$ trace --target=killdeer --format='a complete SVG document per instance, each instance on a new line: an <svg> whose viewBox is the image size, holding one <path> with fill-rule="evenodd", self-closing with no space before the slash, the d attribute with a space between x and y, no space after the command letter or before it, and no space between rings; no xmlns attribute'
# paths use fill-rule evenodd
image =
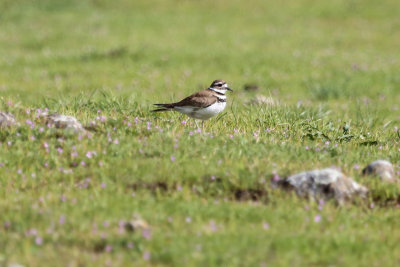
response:
<svg viewBox="0 0 400 267"><path fill-rule="evenodd" d="M176 111L187 115L192 118L202 120L203 122L218 114L224 110L226 106L226 98L225 94L227 90L234 91L228 87L226 82L222 80L216 80L212 82L209 88L191 95L178 102L166 104L156 104L154 105L161 107L157 109L151 111L153 112L168 111Z"/></svg>

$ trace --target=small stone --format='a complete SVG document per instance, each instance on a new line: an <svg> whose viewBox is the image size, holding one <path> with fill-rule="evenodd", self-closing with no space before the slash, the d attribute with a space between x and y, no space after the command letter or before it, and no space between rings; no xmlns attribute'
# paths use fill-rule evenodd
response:
<svg viewBox="0 0 400 267"><path fill-rule="evenodd" d="M147 222L142 219L138 218L137 218L133 220L125 223L124 227L127 232L133 232L137 230L146 230L150 229L150 227L147 223Z"/></svg>
<svg viewBox="0 0 400 267"><path fill-rule="evenodd" d="M275 100L270 96L266 97L268 96L260 95L256 95L254 98L246 102L247 104L252 105L262 105L271 106L275 106L278 104L276 100Z"/></svg>
<svg viewBox="0 0 400 267"><path fill-rule="evenodd" d="M0 128L3 127L7 127L12 126L17 124L15 117L11 113L1 112L0 113Z"/></svg>
<svg viewBox="0 0 400 267"><path fill-rule="evenodd" d="M393 165L388 161L384 160L378 160L371 163L365 167L362 171L362 175L365 176L375 176L379 177L382 181L394 182L397 181L396 177L395 177Z"/></svg>
<svg viewBox="0 0 400 267"><path fill-rule="evenodd" d="M355 196L365 197L368 192L367 188L357 183L351 178L347 177L342 173L334 169L329 168L325 169L308 171L293 175L283 180L276 182L282 187L294 189L299 196L317 198L323 198L325 199L334 198L340 203L346 200L350 200Z"/></svg>
<svg viewBox="0 0 400 267"><path fill-rule="evenodd" d="M57 114L49 114L51 115L46 115L46 125L61 129L71 129L75 131L85 131L84 127L82 125L75 117Z"/></svg>

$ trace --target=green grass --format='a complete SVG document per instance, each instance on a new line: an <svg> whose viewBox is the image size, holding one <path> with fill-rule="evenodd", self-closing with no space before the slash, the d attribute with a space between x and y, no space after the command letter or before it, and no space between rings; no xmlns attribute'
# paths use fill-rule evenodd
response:
<svg viewBox="0 0 400 267"><path fill-rule="evenodd" d="M27 266L351 266L397 266L400 261L398 218L399 214L400 187L360 176L361 167L376 159L390 159L398 172L400 158L399 113L400 65L399 4L397 0L270 1L252 0L185 1L27 0L3 0L0 4L0 110L14 113L21 125L0 131L0 266L18 263ZM343 172L370 188L369 199L341 206L329 201L324 205L298 198L293 194L271 189L268 182L275 173L284 176L305 170L338 166ZM177 100L210 84L215 79L225 79L236 92L228 96L228 107L224 113L208 121L203 132L198 133L189 119L177 113L151 114L152 104ZM38 108L75 116L86 125L96 122L89 137L48 128L35 116ZM151 236L123 231L119 225L139 215L151 226ZM272 106L250 106L245 103L257 94L270 96L279 103ZM245 84L256 84L261 88L257 93L243 91ZM36 125L31 129L25 120L32 120ZM321 216L321 222L314 222L315 216ZM103 123L97 116L106 116Z"/></svg>

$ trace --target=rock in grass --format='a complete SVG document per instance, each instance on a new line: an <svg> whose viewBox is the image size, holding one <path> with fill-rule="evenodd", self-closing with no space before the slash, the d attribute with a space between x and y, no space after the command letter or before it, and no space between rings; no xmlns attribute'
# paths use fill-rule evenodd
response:
<svg viewBox="0 0 400 267"><path fill-rule="evenodd" d="M375 176L379 177L382 181L395 182L397 181L396 177L395 177L393 165L388 161L384 160L378 160L373 162L368 165L362 170L362 174L365 176Z"/></svg>
<svg viewBox="0 0 400 267"><path fill-rule="evenodd" d="M254 98L248 101L247 100L247 104L252 105L260 105L271 106L275 106L277 105L277 101L275 100L270 96L266 97L268 96L260 95L256 95Z"/></svg>
<svg viewBox="0 0 400 267"><path fill-rule="evenodd" d="M280 182L280 185L285 187L294 189L299 196L328 199L330 198L334 198L340 203L346 200L350 200L357 196L365 197L368 191L367 188L357 183L351 178L347 177L342 173L334 169L327 168L327 169L307 171L293 175Z"/></svg>
<svg viewBox="0 0 400 267"><path fill-rule="evenodd" d="M11 113L1 112L0 113L0 128L5 127L7 127L12 126L17 124L15 117Z"/></svg>
<svg viewBox="0 0 400 267"><path fill-rule="evenodd" d="M46 115L46 123L49 127L53 127L61 129L71 129L75 131L85 131L84 127L82 125L75 117L57 114L49 114L51 115Z"/></svg>
<svg viewBox="0 0 400 267"><path fill-rule="evenodd" d="M146 230L150 229L150 227L147 223L147 222L140 218L137 218L131 221L126 222L124 225L125 230L129 232L133 232L139 230Z"/></svg>

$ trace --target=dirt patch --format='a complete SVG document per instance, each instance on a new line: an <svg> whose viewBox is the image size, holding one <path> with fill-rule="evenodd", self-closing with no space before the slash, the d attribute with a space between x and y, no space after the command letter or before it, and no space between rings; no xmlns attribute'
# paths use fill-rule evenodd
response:
<svg viewBox="0 0 400 267"><path fill-rule="evenodd" d="M169 187L167 183L165 182L160 181L156 181L156 182L149 183L145 182L140 182L128 185L127 188L131 189L135 191L142 190L147 190L153 192L167 192L169 191ZM172 188L174 188L173 185Z"/></svg>
<svg viewBox="0 0 400 267"><path fill-rule="evenodd" d="M264 189L254 189L252 188L246 189L237 188L233 190L234 198L237 201L259 201L266 200L266 199L268 195L267 191Z"/></svg>

